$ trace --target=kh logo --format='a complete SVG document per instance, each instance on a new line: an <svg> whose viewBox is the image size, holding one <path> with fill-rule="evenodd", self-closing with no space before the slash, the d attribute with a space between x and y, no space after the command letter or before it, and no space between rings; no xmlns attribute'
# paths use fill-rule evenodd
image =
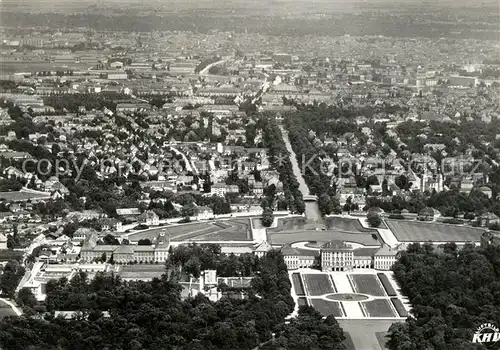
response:
<svg viewBox="0 0 500 350"><path fill-rule="evenodd" d="M475 343L480 343L488 347L495 345L500 339L500 333L499 328L494 325L490 323L485 323L478 327L473 337L472 342Z"/></svg>

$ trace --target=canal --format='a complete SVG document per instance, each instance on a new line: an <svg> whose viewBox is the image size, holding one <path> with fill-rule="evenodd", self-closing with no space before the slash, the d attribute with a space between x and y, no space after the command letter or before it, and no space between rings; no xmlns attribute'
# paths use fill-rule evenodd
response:
<svg viewBox="0 0 500 350"><path fill-rule="evenodd" d="M282 127L280 127L283 139L285 143L287 150L289 153L293 172L299 184L299 189L302 193L304 197L310 194L309 189L302 174L302 172L298 163L296 155L291 146L287 131ZM305 215L307 219L308 223L320 224L324 224L324 221L321 215L317 201L305 201Z"/></svg>

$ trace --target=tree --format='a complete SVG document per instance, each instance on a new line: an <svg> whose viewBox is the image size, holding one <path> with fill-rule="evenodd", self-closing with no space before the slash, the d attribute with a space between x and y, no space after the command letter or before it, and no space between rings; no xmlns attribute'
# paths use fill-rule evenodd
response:
<svg viewBox="0 0 500 350"><path fill-rule="evenodd" d="M116 237L115 237L111 234L107 234L107 235L103 237L102 241L104 245L119 245L120 243Z"/></svg>
<svg viewBox="0 0 500 350"><path fill-rule="evenodd" d="M395 178L395 183L399 188L403 190L407 190L409 189L411 185L406 176L402 174L402 175L399 176Z"/></svg>
<svg viewBox="0 0 500 350"><path fill-rule="evenodd" d="M138 245L147 246L153 245L152 244L152 243L150 239L146 238L147 239L141 239L138 241Z"/></svg>
<svg viewBox="0 0 500 350"><path fill-rule="evenodd" d="M16 300L17 300L18 304L19 304L23 306L27 306L31 308L33 308L37 305L37 301L34 295L30 289L28 288L22 288L19 292Z"/></svg>
<svg viewBox="0 0 500 350"><path fill-rule="evenodd" d="M25 268L20 265L18 261L10 261L4 266L3 273L0 279L0 288L3 294L10 298L14 297L15 290L25 272Z"/></svg>
<svg viewBox="0 0 500 350"><path fill-rule="evenodd" d="M367 218L369 225L374 228L379 227L382 222L382 220L378 214L376 213L368 213Z"/></svg>
<svg viewBox="0 0 500 350"><path fill-rule="evenodd" d="M273 212L271 208L265 208L263 212L261 220L263 225L266 227L270 227L272 224L274 220L274 217Z"/></svg>
<svg viewBox="0 0 500 350"><path fill-rule="evenodd" d="M181 216L184 217L188 217L195 216L196 214L196 205L195 207L194 203L189 203L185 205L184 205L181 210Z"/></svg>
<svg viewBox="0 0 500 350"><path fill-rule="evenodd" d="M343 331L333 316L329 316L324 320L319 312L310 306L300 306L298 317L291 320L290 323L284 326L279 329L279 335L271 342L262 348L265 349L278 349L282 348L298 350L305 349L346 349L342 342L345 338Z"/></svg>
<svg viewBox="0 0 500 350"><path fill-rule="evenodd" d="M332 200L331 199L329 195L325 193L324 193L319 196L318 201L318 206L320 210L320 211L323 216L331 214L334 209Z"/></svg>

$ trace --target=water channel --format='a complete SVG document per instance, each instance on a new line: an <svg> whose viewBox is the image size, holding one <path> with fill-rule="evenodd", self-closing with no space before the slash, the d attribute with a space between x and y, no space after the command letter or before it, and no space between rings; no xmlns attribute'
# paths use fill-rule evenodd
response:
<svg viewBox="0 0 500 350"><path fill-rule="evenodd" d="M297 161L296 155L291 146L287 131L281 126L281 131L283 139L285 143L287 150L290 154L290 159L292 166L293 173L296 177L299 184L299 188L303 195L306 196L310 194L309 189L303 177L302 172L299 165ZM319 224L324 224L324 221L321 215L317 201L305 201L305 213L308 223Z"/></svg>

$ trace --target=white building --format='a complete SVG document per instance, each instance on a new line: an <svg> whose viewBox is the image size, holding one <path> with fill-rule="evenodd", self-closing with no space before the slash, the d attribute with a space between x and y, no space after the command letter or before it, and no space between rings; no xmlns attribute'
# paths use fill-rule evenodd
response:
<svg viewBox="0 0 500 350"><path fill-rule="evenodd" d="M332 241L321 246L321 267L322 271L349 271L353 269L354 258L354 254L353 247L345 242L339 241Z"/></svg>
<svg viewBox="0 0 500 350"><path fill-rule="evenodd" d="M41 261L35 263L31 270L27 270L16 289L16 293L19 292L22 288L26 288L30 289L38 301L44 301L46 297L45 290L45 286L49 280L56 280L65 277L70 280L80 271L89 273L106 272L106 264L81 264L77 263L73 264L57 264L51 265Z"/></svg>
<svg viewBox="0 0 500 350"><path fill-rule="evenodd" d="M375 253L373 257L374 263L374 268L378 270L391 270L397 259L398 249L394 249L386 245L384 245Z"/></svg>
<svg viewBox="0 0 500 350"><path fill-rule="evenodd" d="M7 238L4 234L0 233L0 250L4 250L8 249L7 244Z"/></svg>

